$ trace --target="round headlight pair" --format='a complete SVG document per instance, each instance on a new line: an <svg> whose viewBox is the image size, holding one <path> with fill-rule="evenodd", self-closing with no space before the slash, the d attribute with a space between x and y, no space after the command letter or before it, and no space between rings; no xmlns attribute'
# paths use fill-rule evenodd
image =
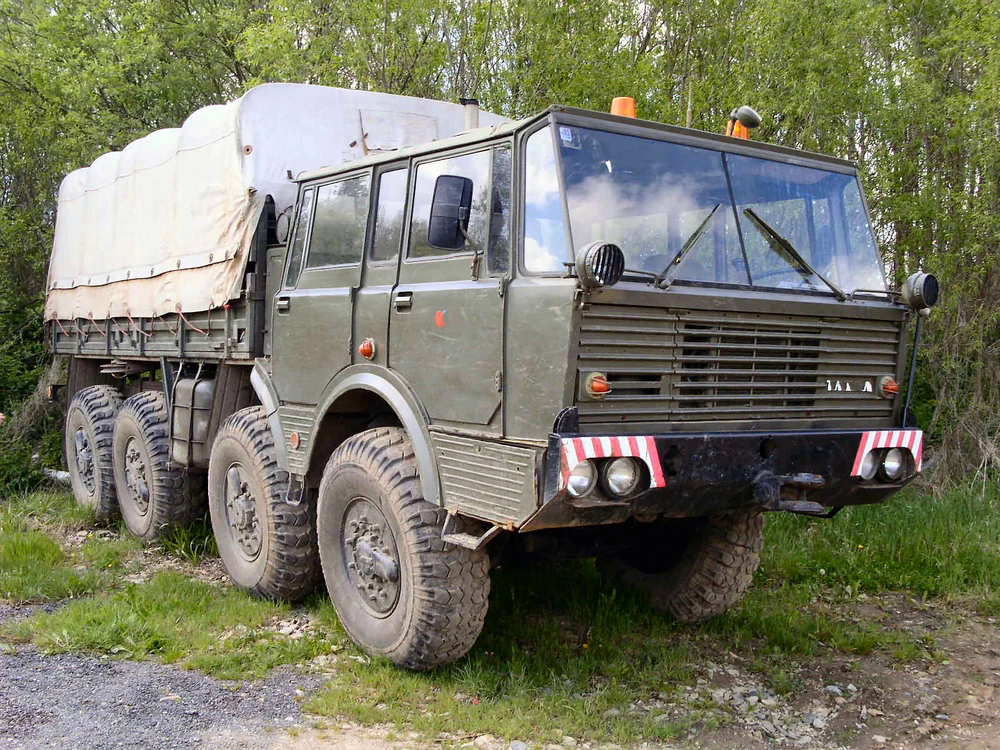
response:
<svg viewBox="0 0 1000 750"><path fill-rule="evenodd" d="M884 480L892 481L900 478L905 470L906 462L903 451L899 448L893 448L883 453L874 450L865 455L860 468L860 475L865 480L871 480L878 472Z"/></svg>
<svg viewBox="0 0 1000 750"><path fill-rule="evenodd" d="M593 460L587 459L577 464L570 472L567 484L567 490L571 496L577 498L588 494L594 490L600 476L603 485L611 495L623 498L634 493L642 480L642 470L637 460L629 457L619 457L606 461L600 473Z"/></svg>

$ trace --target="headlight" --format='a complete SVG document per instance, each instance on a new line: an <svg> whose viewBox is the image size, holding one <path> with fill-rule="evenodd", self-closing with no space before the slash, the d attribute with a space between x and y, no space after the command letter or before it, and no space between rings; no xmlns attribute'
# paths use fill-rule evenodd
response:
<svg viewBox="0 0 1000 750"><path fill-rule="evenodd" d="M913 309L918 310L933 307L937 302L939 294L939 285L935 275L919 272L912 275L905 281L901 290L904 303Z"/></svg>
<svg viewBox="0 0 1000 750"><path fill-rule="evenodd" d="M865 455L860 468L860 474L864 480L869 480L873 478L878 468L879 464L878 458L875 451L870 451Z"/></svg>
<svg viewBox="0 0 1000 750"><path fill-rule="evenodd" d="M625 260L623 252L616 244L599 241L588 244L577 253L575 264L576 273L582 285L588 289L614 285L619 281L625 269Z"/></svg>
<svg viewBox="0 0 1000 750"><path fill-rule="evenodd" d="M882 470L885 477L890 480L898 479L902 475L905 465L905 458L903 452L898 448L893 448L885 453L882 463Z"/></svg>
<svg viewBox="0 0 1000 750"><path fill-rule="evenodd" d="M593 489L597 479L597 472L593 461L588 459L577 464L570 473L567 484L567 488L570 495L574 497L580 497L587 494Z"/></svg>
<svg viewBox="0 0 1000 750"><path fill-rule="evenodd" d="M633 494L637 488L642 476L640 466L634 458L624 457L619 457L608 462L605 466L603 472L604 483L612 494L622 497Z"/></svg>

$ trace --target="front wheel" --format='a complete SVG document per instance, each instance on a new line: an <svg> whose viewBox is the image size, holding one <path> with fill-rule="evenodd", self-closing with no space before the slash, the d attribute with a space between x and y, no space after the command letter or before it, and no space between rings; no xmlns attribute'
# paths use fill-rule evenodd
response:
<svg viewBox="0 0 1000 750"><path fill-rule="evenodd" d="M744 512L694 519L673 520L639 527L634 545L622 554L597 561L601 574L647 593L654 607L671 613L681 622L700 622L722 614L743 598L759 565L763 541L764 515L757 512Z"/></svg>
<svg viewBox="0 0 1000 750"><path fill-rule="evenodd" d="M455 661L466 654L480 634L488 606L489 560L484 550L472 550L444 543L440 535L446 511L423 499L416 461L407 433L398 428L376 428L351 437L334 452L326 467L319 490L318 521L319 550L326 584L338 616L350 638L368 653L385 657L397 665L414 670L426 670Z"/></svg>

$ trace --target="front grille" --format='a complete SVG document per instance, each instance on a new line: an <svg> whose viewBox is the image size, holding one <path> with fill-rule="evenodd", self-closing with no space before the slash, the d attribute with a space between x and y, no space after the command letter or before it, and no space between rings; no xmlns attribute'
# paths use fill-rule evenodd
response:
<svg viewBox="0 0 1000 750"><path fill-rule="evenodd" d="M581 428L586 432L699 421L743 422L837 418L883 419L892 415L892 402L874 394L880 376L895 373L901 328L899 322L741 312L673 310L631 306L590 304L583 309L578 356L578 383L595 371L606 373L613 392L603 401L590 401L578 385Z"/></svg>

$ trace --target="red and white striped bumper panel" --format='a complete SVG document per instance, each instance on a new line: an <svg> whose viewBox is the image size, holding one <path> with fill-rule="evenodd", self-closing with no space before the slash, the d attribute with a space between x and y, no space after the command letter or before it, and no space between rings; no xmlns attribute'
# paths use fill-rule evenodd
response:
<svg viewBox="0 0 1000 750"><path fill-rule="evenodd" d="M586 437L561 439L562 464L560 475L560 490L567 486L569 474L576 465L586 459L628 456L637 458L643 461L649 470L651 488L665 487L666 485L660 459L656 450L654 438L650 436L616 436L612 437Z"/></svg>
<svg viewBox="0 0 1000 750"><path fill-rule="evenodd" d="M921 472L922 464L923 432L915 428L914 430L892 430L868 431L863 433L860 442L852 470L852 476L860 476L860 471L863 460L872 450L884 448L902 448L908 450L914 457L917 472Z"/></svg>

